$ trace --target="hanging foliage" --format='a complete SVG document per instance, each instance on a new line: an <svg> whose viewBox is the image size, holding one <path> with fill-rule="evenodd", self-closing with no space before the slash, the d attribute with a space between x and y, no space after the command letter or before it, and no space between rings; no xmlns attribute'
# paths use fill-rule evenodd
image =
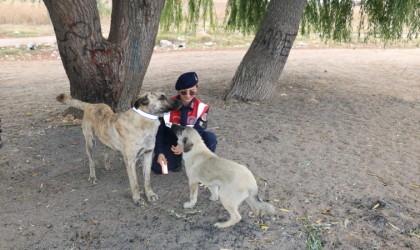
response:
<svg viewBox="0 0 420 250"><path fill-rule="evenodd" d="M385 42L395 41L405 36L409 38L417 38L420 31L420 0L360 0L360 22L357 28L360 37L366 41L372 38L381 40ZM331 40L339 42L350 42L353 32L352 19L356 0L308 0L301 20L300 31L302 35L317 34L325 41ZM194 34L202 21L201 27L205 30L208 25L213 32L217 29L213 0L167 0L161 18L161 30L165 31L185 29L185 33ZM226 31L240 31L243 35L255 34L266 12L269 0L227 0L224 23L223 25Z"/></svg>
<svg viewBox="0 0 420 250"><path fill-rule="evenodd" d="M318 33L323 40L346 41L350 41L352 30L351 24L353 12L353 0L308 0L304 13L301 20L301 35L308 35L313 32Z"/></svg>
<svg viewBox="0 0 420 250"><path fill-rule="evenodd" d="M186 1L180 0L166 0L164 8L162 12L160 26L161 31L166 32L173 30L180 31L183 29L183 24L185 24L185 32L194 34L199 26L200 20L202 21L202 27L205 31L209 25L210 30L215 31L217 28L217 24L216 15L214 9L214 4L213 0L190 0ZM184 6L186 7L184 12Z"/></svg>
<svg viewBox="0 0 420 250"><path fill-rule="evenodd" d="M245 0L228 0L226 8L224 24L226 31L234 31L239 30L245 35L255 33L258 29L261 21L266 11L269 0L255 0L251 1Z"/></svg>
<svg viewBox="0 0 420 250"><path fill-rule="evenodd" d="M420 30L420 1L416 0L360 0L360 21L357 29L360 39L363 35L366 42L371 38L378 38L386 43L390 41L395 41L402 38L404 30L407 32L407 38L417 37ZM344 41L346 42L350 41L353 29L351 25L355 1L351 0L308 0L302 19L301 28L301 34L307 35L313 32L317 33L324 40Z"/></svg>
<svg viewBox="0 0 420 250"><path fill-rule="evenodd" d="M182 21L183 23L182 10L182 0L166 0L164 7L162 11L160 22L160 27L161 31L166 32L168 32L174 29L179 30L181 29Z"/></svg>
<svg viewBox="0 0 420 250"><path fill-rule="evenodd" d="M217 25L215 17L214 4L213 0L188 0L188 11L187 18L188 20L187 25L186 32L193 33L193 35L196 31L200 20L200 9L201 11L201 18L203 21L202 25L204 30L206 29L206 22L209 18L210 29L214 31Z"/></svg>
<svg viewBox="0 0 420 250"><path fill-rule="evenodd" d="M361 37L362 31L365 31L365 35L364 40L366 41L372 37L375 38L379 38L385 41L395 41L402 38L405 28L407 38L417 37L420 32L420 0L361 0L361 7L359 28L359 37Z"/></svg>

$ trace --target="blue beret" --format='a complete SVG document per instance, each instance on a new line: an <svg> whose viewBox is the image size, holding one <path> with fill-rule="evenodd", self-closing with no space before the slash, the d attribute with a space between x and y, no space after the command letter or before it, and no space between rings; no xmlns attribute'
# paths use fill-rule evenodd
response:
<svg viewBox="0 0 420 250"><path fill-rule="evenodd" d="M179 77L175 85L175 89L177 90L186 89L190 88L194 86L198 83L198 77L196 73L194 72L188 72L179 76Z"/></svg>

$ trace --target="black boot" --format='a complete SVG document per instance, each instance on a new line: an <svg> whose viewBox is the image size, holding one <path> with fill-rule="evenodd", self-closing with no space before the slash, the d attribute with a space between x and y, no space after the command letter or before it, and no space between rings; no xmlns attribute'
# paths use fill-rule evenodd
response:
<svg viewBox="0 0 420 250"><path fill-rule="evenodd" d="M171 170L174 172L178 172L183 168L184 164L184 162L182 158L182 154L181 156L178 156L177 159L177 165Z"/></svg>

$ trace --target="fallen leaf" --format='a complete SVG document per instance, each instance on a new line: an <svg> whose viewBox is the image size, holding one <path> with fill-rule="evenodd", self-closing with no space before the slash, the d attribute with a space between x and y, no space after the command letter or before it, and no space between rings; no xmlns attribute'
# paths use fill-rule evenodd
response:
<svg viewBox="0 0 420 250"><path fill-rule="evenodd" d="M100 223L101 222L97 219L93 219L89 222L94 225L99 225Z"/></svg>
<svg viewBox="0 0 420 250"><path fill-rule="evenodd" d="M388 223L389 225L395 229L400 230L398 231L403 231L389 222Z"/></svg>
<svg viewBox="0 0 420 250"><path fill-rule="evenodd" d="M344 221L344 228L348 228L347 227L350 222L350 221L347 217Z"/></svg>
<svg viewBox="0 0 420 250"><path fill-rule="evenodd" d="M78 140L76 140L70 143L73 145L80 145L80 141Z"/></svg>
<svg viewBox="0 0 420 250"><path fill-rule="evenodd" d="M322 223L322 219L318 219L320 220L315 221L315 224L321 224Z"/></svg>
<svg viewBox="0 0 420 250"><path fill-rule="evenodd" d="M324 215L332 215L331 212L331 210L327 209L325 210L321 210L320 213Z"/></svg>

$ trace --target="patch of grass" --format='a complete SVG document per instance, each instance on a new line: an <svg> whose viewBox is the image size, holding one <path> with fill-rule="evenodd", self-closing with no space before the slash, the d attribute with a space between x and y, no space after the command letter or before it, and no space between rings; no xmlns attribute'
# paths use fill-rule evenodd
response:
<svg viewBox="0 0 420 250"><path fill-rule="evenodd" d="M17 55L21 54L23 50L19 48L7 47L5 48L1 48L0 51L0 56L2 56L9 55L7 56L13 55Z"/></svg>
<svg viewBox="0 0 420 250"><path fill-rule="evenodd" d="M56 47L55 46L45 45L39 45L38 47L37 45L35 50L29 50L26 46L12 47L4 47L0 48L0 59L7 58L11 59L12 60L17 60L38 59L45 58L54 59L59 57L59 54Z"/></svg>
<svg viewBox="0 0 420 250"><path fill-rule="evenodd" d="M167 40L175 44L181 43L180 42L177 37L182 37L185 41L188 48L203 47L205 43L211 42L214 45L212 46L218 48L231 47L248 47L251 43L254 37L250 36L244 36L240 34L230 34L232 33L226 34L223 33L219 34L197 34L196 36L192 35L187 35L175 33L159 33L156 39L156 45L162 40Z"/></svg>
<svg viewBox="0 0 420 250"><path fill-rule="evenodd" d="M304 226L304 230L307 235L307 240L306 249L311 250L322 250L323 248L322 239L319 233L323 230L329 230L333 224L331 223L324 223L320 220L316 222L312 222L310 216L307 216L302 218L302 219L305 224Z"/></svg>
<svg viewBox="0 0 420 250"><path fill-rule="evenodd" d="M308 235L306 247L310 250L321 250L322 248L322 242L321 238L318 234L318 232L316 228L310 226L306 226L306 232Z"/></svg>
<svg viewBox="0 0 420 250"><path fill-rule="evenodd" d="M215 36L215 42L219 45L223 47L245 47L249 46L252 42L254 37L252 36L244 36L241 34L225 34L221 35Z"/></svg>
<svg viewBox="0 0 420 250"><path fill-rule="evenodd" d="M173 34L171 33L172 34L164 33L160 33L157 35L156 42L156 43L160 43L158 42L162 40L167 40L173 43L176 43L174 42L178 41L178 36L182 36L180 35Z"/></svg>
<svg viewBox="0 0 420 250"><path fill-rule="evenodd" d="M52 26L53 25L33 25L13 24L0 24L0 38L22 38L29 37L50 36L54 36L54 30Z"/></svg>
<svg viewBox="0 0 420 250"><path fill-rule="evenodd" d="M198 42L202 43L209 42L213 41L213 37L211 35L204 33L198 35L196 35L195 38Z"/></svg>
<svg viewBox="0 0 420 250"><path fill-rule="evenodd" d="M420 238L420 228L416 228L416 229L410 231L409 235L419 238Z"/></svg>
<svg viewBox="0 0 420 250"><path fill-rule="evenodd" d="M191 223L195 222L195 219L191 217L194 215L200 214L199 215L203 214L201 210L184 210L183 213L179 213L174 210L168 210L168 214L171 216L175 217L175 218L183 220L188 222Z"/></svg>

